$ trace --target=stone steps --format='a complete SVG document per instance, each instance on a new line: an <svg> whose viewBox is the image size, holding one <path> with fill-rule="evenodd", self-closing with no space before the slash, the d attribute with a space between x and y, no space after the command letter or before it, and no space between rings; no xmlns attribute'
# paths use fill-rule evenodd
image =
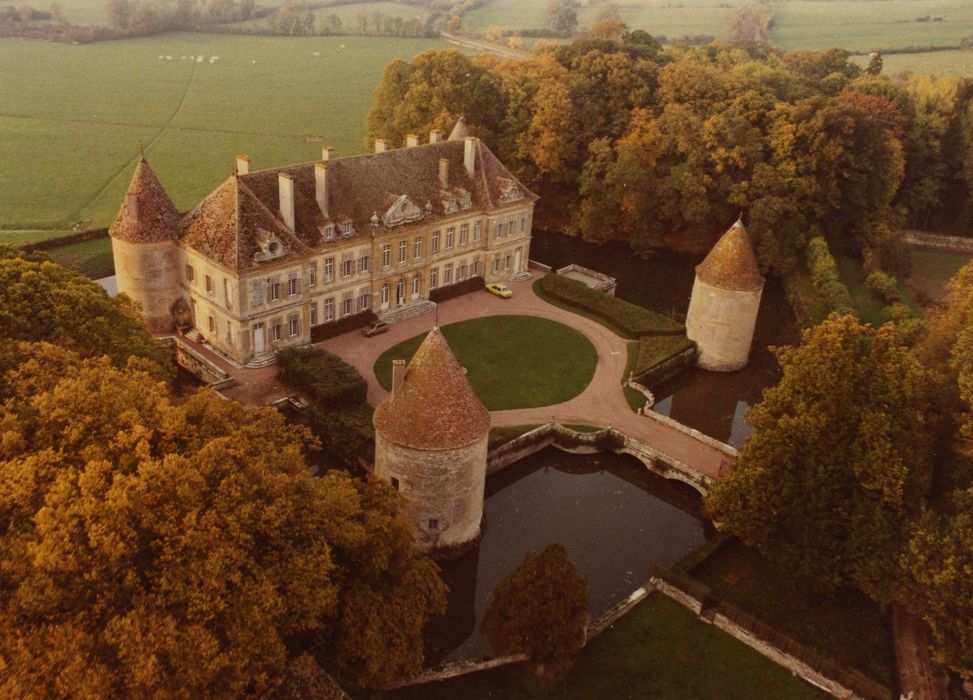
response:
<svg viewBox="0 0 973 700"><path fill-rule="evenodd" d="M533 275L528 270L524 270L511 276L510 281L513 282L523 282L532 279Z"/></svg>
<svg viewBox="0 0 973 700"><path fill-rule="evenodd" d="M404 306L383 311L378 313L378 318L386 323L392 324L401 321L433 311L437 308L437 303L427 300L422 300L408 304Z"/></svg>
<svg viewBox="0 0 973 700"><path fill-rule="evenodd" d="M252 358L245 363L245 367L254 369L268 366L276 362L276 354L271 352L272 353L266 353Z"/></svg>

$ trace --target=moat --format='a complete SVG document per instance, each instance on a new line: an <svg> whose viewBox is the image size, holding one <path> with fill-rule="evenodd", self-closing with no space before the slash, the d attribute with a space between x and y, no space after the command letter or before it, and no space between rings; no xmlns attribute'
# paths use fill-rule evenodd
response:
<svg viewBox="0 0 973 700"><path fill-rule="evenodd" d="M548 448L487 478L484 534L477 548L458 560L441 563L443 576L450 589L448 614L429 625L427 666L445 660L477 658L487 655L490 649L477 630L490 601L490 594L497 583L521 562L527 551L539 551L555 541L564 545L571 560L588 579L590 597L589 616L594 620L645 582L653 565L670 566L705 541L707 523L697 515L701 498L690 487L652 475L635 458L612 454L575 455Z"/></svg>

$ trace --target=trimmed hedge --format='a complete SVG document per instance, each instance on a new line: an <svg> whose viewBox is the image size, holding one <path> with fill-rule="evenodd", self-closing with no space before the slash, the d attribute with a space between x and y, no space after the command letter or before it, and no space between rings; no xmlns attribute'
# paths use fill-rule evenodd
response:
<svg viewBox="0 0 973 700"><path fill-rule="evenodd" d="M810 240L806 249L806 260L812 283L821 301L828 311L835 311L841 314L851 314L857 316L848 288L840 280L835 261L824 238L819 236Z"/></svg>
<svg viewBox="0 0 973 700"><path fill-rule="evenodd" d="M429 300L437 303L451 299L484 288L485 282L483 277L479 276L475 276L459 282L446 286L438 287L430 291L429 296Z"/></svg>
<svg viewBox="0 0 973 700"><path fill-rule="evenodd" d="M593 290L583 283L560 275L548 274L538 280L539 289L544 293L562 302L592 313L618 329L631 338L639 338L643 336L677 336L685 334L685 326L667 317L621 299Z"/></svg>
<svg viewBox="0 0 973 700"><path fill-rule="evenodd" d="M694 347L694 343L684 335L674 336L645 336L640 339L638 358L633 372L637 376L642 375L683 352Z"/></svg>
<svg viewBox="0 0 973 700"><path fill-rule="evenodd" d="M373 322L377 319L376 314L370 308L365 311L336 320L315 326L311 328L311 336L312 342L318 342L341 335L350 331L360 329Z"/></svg>
<svg viewBox="0 0 973 700"><path fill-rule="evenodd" d="M306 394L320 407L326 409L342 409L350 405L366 402L367 390L367 383L357 370L335 355L313 347L300 347L280 350L277 354L279 368L278 377L283 383Z"/></svg>

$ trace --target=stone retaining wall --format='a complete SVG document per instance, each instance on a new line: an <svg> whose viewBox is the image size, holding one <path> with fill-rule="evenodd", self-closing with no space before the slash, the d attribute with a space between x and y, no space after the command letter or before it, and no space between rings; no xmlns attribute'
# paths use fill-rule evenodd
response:
<svg viewBox="0 0 973 700"><path fill-rule="evenodd" d="M649 387L661 382L673 375L692 366L696 357L696 347L692 346L664 360L638 375L630 377L635 381Z"/></svg>
<svg viewBox="0 0 973 700"><path fill-rule="evenodd" d="M600 291L610 296L615 296L616 282L615 278L576 264L571 264L555 270L557 275L568 276L573 272L581 277L593 280L591 284L584 280L578 280L583 282L588 286L596 291ZM578 279L578 277L572 277L572 279Z"/></svg>
<svg viewBox="0 0 973 700"><path fill-rule="evenodd" d="M644 415L648 416L650 419L658 421L691 436L700 441L722 452L729 457L736 459L738 456L738 449L704 434L697 430L684 425L667 416L649 409L644 411Z"/></svg>

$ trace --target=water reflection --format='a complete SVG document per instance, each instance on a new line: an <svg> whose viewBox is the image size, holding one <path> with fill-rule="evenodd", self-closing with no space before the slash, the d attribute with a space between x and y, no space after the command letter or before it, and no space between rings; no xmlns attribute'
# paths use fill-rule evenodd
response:
<svg viewBox="0 0 973 700"><path fill-rule="evenodd" d="M113 297L117 295L117 277L114 275L93 280L103 287L110 297Z"/></svg>
<svg viewBox="0 0 973 700"><path fill-rule="evenodd" d="M550 447L488 479L485 506L486 523L484 535L477 549L455 561L442 563L441 569L451 590L448 613L428 627L429 661L478 657L489 651L476 628L488 606L490 593L498 582L521 562L527 551L539 551L554 541L564 545L571 560L589 580L591 617L597 617L644 582L652 565L671 565L705 540L703 520L687 511L698 512L699 497L686 485L657 478L631 457L611 454L569 455Z"/></svg>

